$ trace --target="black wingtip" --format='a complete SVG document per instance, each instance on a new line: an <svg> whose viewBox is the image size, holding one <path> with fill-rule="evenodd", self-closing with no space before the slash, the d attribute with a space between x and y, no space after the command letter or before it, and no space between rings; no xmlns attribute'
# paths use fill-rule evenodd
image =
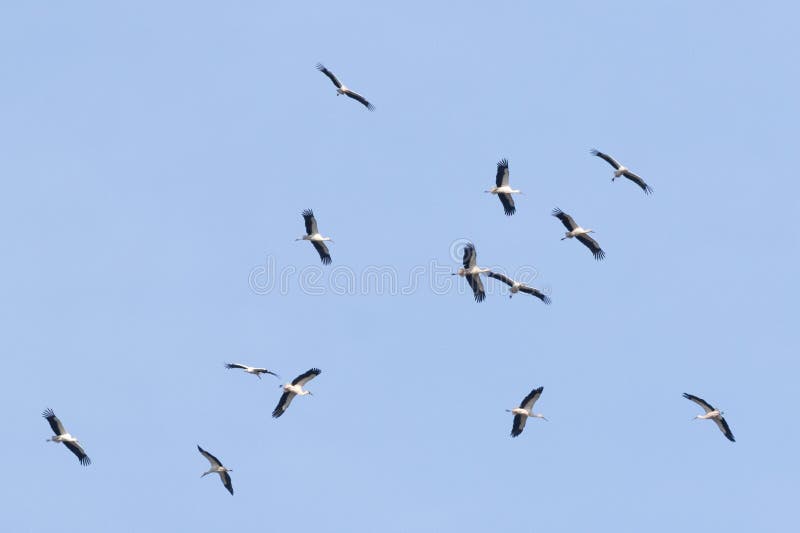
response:
<svg viewBox="0 0 800 533"><path fill-rule="evenodd" d="M513 207L511 207L504 209L505 215L507 216L511 216L515 214L516 210L516 208L512 206Z"/></svg>
<svg viewBox="0 0 800 533"><path fill-rule="evenodd" d="M272 412L272 417L274 418L278 418L285 412L277 408Z"/></svg>
<svg viewBox="0 0 800 533"><path fill-rule="evenodd" d="M302 211L301 215L304 217L313 217L314 215L313 211L310 209L306 209Z"/></svg>
<svg viewBox="0 0 800 533"><path fill-rule="evenodd" d="M504 158L500 160L499 160L497 164L498 169L504 168L505 169L509 167L509 163L507 159L508 158Z"/></svg>
<svg viewBox="0 0 800 533"><path fill-rule="evenodd" d="M545 305L549 305L551 304L551 300L547 295L543 295L541 299L541 300Z"/></svg>
<svg viewBox="0 0 800 533"><path fill-rule="evenodd" d="M598 150L594 148L590 150L590 153L595 156L599 156L601 152Z"/></svg>
<svg viewBox="0 0 800 533"><path fill-rule="evenodd" d="M601 249L594 253L593 254L594 258L599 261L604 259L605 257L605 252Z"/></svg>
<svg viewBox="0 0 800 533"><path fill-rule="evenodd" d="M325 256L321 257L321 261L324 265L328 265L331 264L332 260L331 256L327 255L329 256Z"/></svg>
<svg viewBox="0 0 800 533"><path fill-rule="evenodd" d="M551 214L552 216L557 217L564 214L564 213L560 208L556 207L552 210Z"/></svg>
<svg viewBox="0 0 800 533"><path fill-rule="evenodd" d="M480 303L484 301L486 296L485 293L475 293L474 296L475 301Z"/></svg>
<svg viewBox="0 0 800 533"><path fill-rule="evenodd" d="M317 70L321 71L325 70L325 68L323 64L319 62L317 62L316 66Z"/></svg>
<svg viewBox="0 0 800 533"><path fill-rule="evenodd" d="M84 466L88 466L91 465L91 459L87 456L85 456L79 459L80 464Z"/></svg>
<svg viewBox="0 0 800 533"><path fill-rule="evenodd" d="M51 408L47 408L42 412L42 416L45 418L48 418L54 416L55 416L53 411Z"/></svg>

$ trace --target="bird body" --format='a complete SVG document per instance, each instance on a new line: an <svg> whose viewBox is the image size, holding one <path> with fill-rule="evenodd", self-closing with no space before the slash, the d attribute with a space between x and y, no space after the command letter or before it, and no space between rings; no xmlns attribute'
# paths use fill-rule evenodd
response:
<svg viewBox="0 0 800 533"><path fill-rule="evenodd" d="M319 232L314 214L311 209L306 209L301 213L304 219L306 234L299 237L294 241L306 240L310 241L318 253L323 264L330 264L332 260L328 249L324 242L327 241L333 242L331 238L322 236Z"/></svg>
<svg viewBox="0 0 800 533"><path fill-rule="evenodd" d="M457 275L465 278L473 291L474 299L478 302L482 302L485 298L485 291L481 280L480 279L480 274L485 273L489 273L490 269L477 266L476 261L476 251L473 243L467 243L464 249L462 262L464 267L460 267L457 272L451 275Z"/></svg>
<svg viewBox="0 0 800 533"><path fill-rule="evenodd" d="M261 379L261 374L270 374L276 377L280 377L276 373L272 372L265 368L252 367L244 365L237 363L226 363L225 366L228 369L241 369L245 372L254 375L260 379Z"/></svg>
<svg viewBox="0 0 800 533"><path fill-rule="evenodd" d="M373 111L374 107L367 99L358 93L350 89L338 80L338 78L329 70L320 63L318 63L316 68L328 77L336 87L337 96L340 95L345 95L363 104L368 110Z"/></svg>
<svg viewBox="0 0 800 533"><path fill-rule="evenodd" d="M514 294L521 292L537 297L544 303L549 305L551 301L549 297L539 290L537 289L498 273L489 271L488 276L495 279L496 279L504 283L510 287L510 291L509 298L513 297Z"/></svg>
<svg viewBox="0 0 800 533"><path fill-rule="evenodd" d="M498 196L504 209L505 215L510 216L514 214L516 210L512 194L523 194L520 190L512 188L509 184L509 167L507 159L502 159L497 164L496 185L490 189L483 192Z"/></svg>
<svg viewBox="0 0 800 533"><path fill-rule="evenodd" d="M511 437L518 437L522 432L528 418L534 418L547 420L543 414L533 412L533 407L535 403L539 398L543 391L543 387L540 386L529 393L522 401L518 407L505 411L511 412L514 416L511 433Z"/></svg>
<svg viewBox="0 0 800 533"><path fill-rule="evenodd" d="M592 148L591 154L604 160L612 166L615 170L613 175L612 182L617 178L621 177L625 177L640 187L646 194L650 194L652 192L652 188L639 176L628 169L611 156Z"/></svg>
<svg viewBox="0 0 800 533"><path fill-rule="evenodd" d="M213 455L197 445L199 452L210 462L210 469L202 474L201 478L206 476L206 475L215 473L219 475L220 479L227 490L233 495L232 481L228 473L234 471L223 466L221 462Z"/></svg>
<svg viewBox="0 0 800 533"><path fill-rule="evenodd" d="M284 384L282 387L283 393L277 405L273 411L272 416L276 418L280 417L284 413L295 396L313 395L310 391L303 389L303 386L309 381L320 374L322 372L317 368L313 368L294 378L292 382Z"/></svg>
<svg viewBox="0 0 800 533"><path fill-rule="evenodd" d="M41 415L46 418L55 435L45 440L56 443L62 443L74 454L78 457L80 463L85 466L91 465L91 461L81 446L79 441L66 430L61 422L56 416L52 410L48 408Z"/></svg>
<svg viewBox="0 0 800 533"><path fill-rule="evenodd" d="M723 412L715 408L704 400L696 396L687 393L683 393L683 397L692 401L701 406L705 412L704 414L695 416L694 419L709 420L713 420L717 425L720 430L728 440L735 443L735 439L726 420L723 416Z"/></svg>
<svg viewBox="0 0 800 533"><path fill-rule="evenodd" d="M572 217L556 207L552 212L553 216L559 219L566 228L565 236L561 240L576 238L590 250L596 260L601 260L605 257L605 253L597 242L587 234L595 232L591 229L585 229L576 223Z"/></svg>

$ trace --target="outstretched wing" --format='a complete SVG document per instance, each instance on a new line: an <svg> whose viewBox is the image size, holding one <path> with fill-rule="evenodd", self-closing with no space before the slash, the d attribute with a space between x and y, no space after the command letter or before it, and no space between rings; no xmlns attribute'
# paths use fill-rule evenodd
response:
<svg viewBox="0 0 800 533"><path fill-rule="evenodd" d="M541 386L532 390L521 402L519 407L528 411L531 412L535 403L541 395L543 391L543 386Z"/></svg>
<svg viewBox="0 0 800 533"><path fill-rule="evenodd" d="M524 285L519 288L519 290L524 293L532 295L540 299L544 303L548 305L552 302L549 297L539 290L535 288Z"/></svg>
<svg viewBox="0 0 800 533"><path fill-rule="evenodd" d="M211 466L215 468L223 465L214 455L206 451L197 444L197 448L202 455L210 462Z"/></svg>
<svg viewBox="0 0 800 533"><path fill-rule="evenodd" d="M605 258L605 253L594 239L587 234L582 234L575 237L588 248L589 248L593 255L596 260L601 260Z"/></svg>
<svg viewBox="0 0 800 533"><path fill-rule="evenodd" d="M462 261L464 269L468 269L476 265L476 251L474 245L471 243L467 243L464 248Z"/></svg>
<svg viewBox="0 0 800 533"><path fill-rule="evenodd" d="M327 265L331 263L332 261L329 251L326 245L323 241L311 241L314 247L318 253L323 264Z"/></svg>
<svg viewBox="0 0 800 533"><path fill-rule="evenodd" d="M78 457L79 461L83 466L87 466L91 464L91 460L90 459L79 444L74 442L63 442L64 445L74 454Z"/></svg>
<svg viewBox="0 0 800 533"><path fill-rule="evenodd" d="M249 368L245 366L237 363L226 363L225 366L228 369L246 369Z"/></svg>
<svg viewBox="0 0 800 533"><path fill-rule="evenodd" d="M277 405L272 413L272 417L277 418L281 416L285 411L288 407L292 400L296 394L293 392L285 391L282 395Z"/></svg>
<svg viewBox="0 0 800 533"><path fill-rule="evenodd" d="M514 285L514 281L502 274L497 273L493 272L489 272L488 275L490 277L498 280L504 283L509 286L513 286Z"/></svg>
<svg viewBox="0 0 800 533"><path fill-rule="evenodd" d="M497 187L508 186L509 178L509 167L508 160L504 158L497 163L496 184Z"/></svg>
<svg viewBox="0 0 800 533"><path fill-rule="evenodd" d="M514 215L516 210L514 201L511 194L505 193L498 193L498 197L502 204L504 209L505 215L509 216Z"/></svg>
<svg viewBox="0 0 800 533"><path fill-rule="evenodd" d="M528 417L518 414L516 414L513 419L511 434L512 437L516 437L521 434L525 426Z"/></svg>
<svg viewBox="0 0 800 533"><path fill-rule="evenodd" d="M333 73L326 68L321 63L317 63L316 68L328 77L333 83L337 88L341 88L342 84Z"/></svg>
<svg viewBox="0 0 800 533"><path fill-rule="evenodd" d="M574 230L577 226L573 218L558 208L553 208L552 215L559 219L566 228L570 231Z"/></svg>
<svg viewBox="0 0 800 533"><path fill-rule="evenodd" d="M374 111L374 106L364 97L358 93L349 89L344 90L345 95L363 104L369 111Z"/></svg>
<svg viewBox="0 0 800 533"><path fill-rule="evenodd" d="M474 294L475 302L482 302L485 298L485 293L483 285L479 274L471 274L465 276Z"/></svg>
<svg viewBox="0 0 800 533"><path fill-rule="evenodd" d="M721 416L713 419L719 428L723 433L731 442L735 442L735 439L725 419Z"/></svg>
<svg viewBox="0 0 800 533"><path fill-rule="evenodd" d="M592 155L596 156L601 158L607 162L615 169L620 169L621 164L612 157L595 149L591 150Z"/></svg>
<svg viewBox="0 0 800 533"><path fill-rule="evenodd" d="M716 410L713 406L704 400L696 396L687 393L683 393L683 397L694 402L702 407L706 413Z"/></svg>
<svg viewBox="0 0 800 533"><path fill-rule="evenodd" d="M48 408L43 411L42 416L46 418L51 428L56 436L61 435L67 433L63 425L50 408Z"/></svg>
<svg viewBox="0 0 800 533"><path fill-rule="evenodd" d="M232 496L234 493L232 483L229 473L227 471L219 473L224 486L229 492Z"/></svg>
<svg viewBox="0 0 800 533"><path fill-rule="evenodd" d="M306 209L301 213L304 219L306 231L307 235L312 235L318 233L317 223L312 210L310 209Z"/></svg>
<svg viewBox="0 0 800 533"><path fill-rule="evenodd" d="M652 194L652 188L644 182L642 178L636 174L630 171L626 171L622 173L624 176L636 184L647 194Z"/></svg>
<svg viewBox="0 0 800 533"><path fill-rule="evenodd" d="M321 370L317 368L312 368L307 371L303 373L298 376L292 381L292 385L297 385L304 386L308 382L321 373Z"/></svg>

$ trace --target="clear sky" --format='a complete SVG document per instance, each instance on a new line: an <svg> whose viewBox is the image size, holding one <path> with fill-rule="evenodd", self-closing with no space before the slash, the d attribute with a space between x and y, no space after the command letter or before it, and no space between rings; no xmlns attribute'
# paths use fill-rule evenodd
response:
<svg viewBox="0 0 800 533"><path fill-rule="evenodd" d="M4 531L279 531L294 527L333 532L563 532L786 531L797 523L798 437L798 230L799 8L795 2L310 2L36 2L5 2L0 8L0 236L2 240L0 319ZM528 275L553 298L550 307L485 280L489 295L482 305L472 301L451 252L465 238L477 244L478 263ZM288 379L316 365L322 373L279 421L269 417L280 395L278 381L223 369L227 360L269 367ZM86 469L62 446L44 442L52 433L39 413L50 406L88 451L94 463ZM549 215L557 205L594 230L608 257L599 263ZM499 201L485 193L503 156L510 160L511 184L523 190L514 217L504 217ZM314 208L322 233L332 236L333 265L323 268L310 244L297 241L305 208ZM540 384L545 390L537 407L550 421L531 420L520 438L511 439L509 409ZM723 409L738 441L730 444L711 422L690 422L700 411L682 392L697 394ZM614 155L645 178L656 191L649 197L588 152L594 147ZM343 96L313 66L320 61L376 105L374 114ZM233 469L233 498L207 470L199 443ZM377 271L397 284L378 288L365 273Z"/></svg>

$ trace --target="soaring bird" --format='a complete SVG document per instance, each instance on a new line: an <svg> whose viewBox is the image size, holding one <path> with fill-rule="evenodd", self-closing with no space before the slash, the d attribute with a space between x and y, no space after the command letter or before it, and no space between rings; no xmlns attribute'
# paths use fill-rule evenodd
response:
<svg viewBox="0 0 800 533"><path fill-rule="evenodd" d="M47 420L55 435L47 440L56 443L62 443L73 453L78 457L79 461L82 465L87 466L91 464L91 460L84 451L77 438L73 437L70 433L66 431L63 425L50 408L48 408L41 414Z"/></svg>
<svg viewBox="0 0 800 533"><path fill-rule="evenodd" d="M489 190L483 192L497 195L503 206L505 214L508 216L515 214L516 210L512 194L522 194L521 190L513 189L509 185L509 167L508 160L504 158L497 163L496 185Z"/></svg>
<svg viewBox="0 0 800 533"><path fill-rule="evenodd" d="M505 410L514 414L514 416L511 433L511 437L516 437L521 434L525 426L527 419L531 417L547 420L542 414L533 412L533 407L535 403L539 398L544 390L541 386L533 390L525 397L517 408Z"/></svg>
<svg viewBox="0 0 800 533"><path fill-rule="evenodd" d="M698 415L693 419L712 419L717 425L722 432L731 442L735 442L735 439L726 421L723 416L723 412L715 408L704 400L696 396L687 393L683 393L683 397L692 401L701 406L706 413L702 415Z"/></svg>
<svg viewBox="0 0 800 533"><path fill-rule="evenodd" d="M618 177L623 176L627 178L639 186L646 194L650 194L652 192L652 188L647 184L644 181L641 177L631 171L626 167L622 165L612 157L595 149L591 149L591 154L604 160L610 164L615 170L612 182Z"/></svg>
<svg viewBox="0 0 800 533"><path fill-rule="evenodd" d="M295 241L305 240L310 241L318 253L323 264L330 264L332 260L328 249L324 241L328 241L333 242L331 238L322 236L318 231L317 224L313 211L309 208L301 212L304 219L306 231L306 235L297 238Z"/></svg>
<svg viewBox="0 0 800 533"><path fill-rule="evenodd" d="M474 298L477 302L482 302L485 298L485 291L480 276L481 273L488 273L491 269L478 267L476 264L476 251L473 243L467 243L463 252L463 267L459 268L457 272L452 274L465 277L473 292Z"/></svg>
<svg viewBox="0 0 800 533"><path fill-rule="evenodd" d="M294 397L298 395L302 396L307 395L313 395L310 391L303 389L303 386L309 381L320 374L321 370L317 368L311 368L311 369L297 376L293 381L282 386L283 393L277 405L273 411L272 416L276 418L280 417L286 410Z"/></svg>
<svg viewBox="0 0 800 533"><path fill-rule="evenodd" d="M538 289L529 286L525 284L514 280L502 274L489 271L488 276L504 283L510 287L509 299L518 292L522 292L534 296L539 299L548 306L551 302L550 298Z"/></svg>
<svg viewBox="0 0 800 533"><path fill-rule="evenodd" d="M225 366L228 369L243 369L247 373L255 375L261 380L261 374L270 374L276 377L280 377L277 374L265 368L252 367L244 365L237 363L226 363Z"/></svg>
<svg viewBox="0 0 800 533"><path fill-rule="evenodd" d="M317 63L316 68L328 77L337 88L337 96L343 94L363 104L368 110L373 111L375 107L361 95L342 84L334 74L320 63Z"/></svg>
<svg viewBox="0 0 800 533"><path fill-rule="evenodd" d="M575 237L588 248L589 248L596 260L601 260L605 257L605 253L600 247L598 243L587 234L595 232L591 229L584 229L577 224L572 217L557 208L552 211L552 215L559 219L568 230L562 240Z"/></svg>
<svg viewBox="0 0 800 533"><path fill-rule="evenodd" d="M197 447L199 451L210 463L210 469L202 474L201 478L206 476L206 475L215 473L219 474L221 480L226 489L233 495L234 493L231 479L228 473L234 471L225 467L222 464L216 457L202 448L198 445Z"/></svg>

